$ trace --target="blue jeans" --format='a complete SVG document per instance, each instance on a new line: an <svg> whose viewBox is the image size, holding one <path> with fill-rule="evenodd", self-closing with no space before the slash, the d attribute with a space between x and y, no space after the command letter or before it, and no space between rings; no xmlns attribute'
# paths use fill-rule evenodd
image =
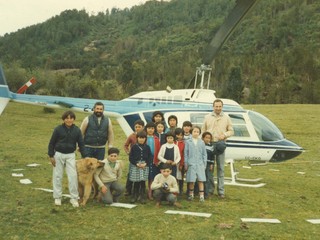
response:
<svg viewBox="0 0 320 240"><path fill-rule="evenodd" d="M105 147L103 148L99 148L85 147L85 151L86 151L88 157L90 157L95 158L99 160L103 160L105 157Z"/></svg>
<svg viewBox="0 0 320 240"><path fill-rule="evenodd" d="M214 191L214 182L213 169L211 172L210 167L211 164L207 163L206 169L205 174L206 172L206 181L204 182L204 186L205 196L207 196L210 194L208 193L213 193Z"/></svg>
<svg viewBox="0 0 320 240"><path fill-rule="evenodd" d="M224 195L224 170L225 156L225 152L219 155L216 155L217 175L217 185L218 195Z"/></svg>

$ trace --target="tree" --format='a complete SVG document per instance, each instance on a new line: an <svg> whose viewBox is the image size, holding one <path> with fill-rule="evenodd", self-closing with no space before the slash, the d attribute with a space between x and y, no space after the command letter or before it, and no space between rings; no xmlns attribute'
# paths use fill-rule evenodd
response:
<svg viewBox="0 0 320 240"><path fill-rule="evenodd" d="M230 72L228 80L226 90L227 88L227 96L232 99L238 102L240 102L242 94L242 90L243 88L242 83L241 68L239 67L232 67Z"/></svg>

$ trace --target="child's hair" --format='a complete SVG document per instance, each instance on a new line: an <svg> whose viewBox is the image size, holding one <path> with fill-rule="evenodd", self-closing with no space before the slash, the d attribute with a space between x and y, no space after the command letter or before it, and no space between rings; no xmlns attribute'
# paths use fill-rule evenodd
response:
<svg viewBox="0 0 320 240"><path fill-rule="evenodd" d="M75 113L74 112L69 110L70 111L67 111L63 113L61 118L63 119L61 120L64 120L70 116L70 118L75 120L76 118Z"/></svg>
<svg viewBox="0 0 320 240"><path fill-rule="evenodd" d="M162 125L164 126L164 133L166 129L166 125L164 121L160 121L160 122L155 123L155 129L157 129L157 126L161 124Z"/></svg>
<svg viewBox="0 0 320 240"><path fill-rule="evenodd" d="M112 147L113 148L109 148L108 153L108 155L115 154L119 155L120 152L118 148Z"/></svg>
<svg viewBox="0 0 320 240"><path fill-rule="evenodd" d="M182 127L183 127L187 126L192 127L192 123L189 121L184 121Z"/></svg>
<svg viewBox="0 0 320 240"><path fill-rule="evenodd" d="M152 118L152 122L155 122L154 118L156 115L160 115L162 118L163 121L164 119L164 114L160 111L156 111L154 112L153 113Z"/></svg>
<svg viewBox="0 0 320 240"><path fill-rule="evenodd" d="M143 138L147 138L147 135L145 131L143 130L141 131L139 131L136 136L136 138L140 138L138 137Z"/></svg>
<svg viewBox="0 0 320 240"><path fill-rule="evenodd" d="M140 118L138 121L137 119L134 123L134 126L139 125L143 127L144 127L145 123L144 125L144 120L143 122Z"/></svg>
<svg viewBox="0 0 320 240"><path fill-rule="evenodd" d="M183 134L183 129L181 128L176 128L174 132L176 136L177 135Z"/></svg>
<svg viewBox="0 0 320 240"><path fill-rule="evenodd" d="M161 170L168 169L172 170L172 166L170 164L162 163L164 164L160 164L160 168Z"/></svg>
<svg viewBox="0 0 320 240"><path fill-rule="evenodd" d="M175 133L172 131L170 131L166 133L165 136L166 138L171 136L171 137L175 138Z"/></svg>
<svg viewBox="0 0 320 240"><path fill-rule="evenodd" d="M156 126L154 122L149 122L145 125L145 129L152 127L155 128Z"/></svg>
<svg viewBox="0 0 320 240"><path fill-rule="evenodd" d="M168 118L168 123L171 119L175 119L176 120L176 124L178 124L178 120L176 116L174 115L170 115Z"/></svg>
<svg viewBox="0 0 320 240"><path fill-rule="evenodd" d="M191 128L191 133L192 133L194 129L199 129L199 133L201 134L201 128L198 126L193 126L192 130Z"/></svg>
<svg viewBox="0 0 320 240"><path fill-rule="evenodd" d="M209 132L204 132L202 135L202 139L206 137L207 135L211 135L210 136L212 140L212 134Z"/></svg>

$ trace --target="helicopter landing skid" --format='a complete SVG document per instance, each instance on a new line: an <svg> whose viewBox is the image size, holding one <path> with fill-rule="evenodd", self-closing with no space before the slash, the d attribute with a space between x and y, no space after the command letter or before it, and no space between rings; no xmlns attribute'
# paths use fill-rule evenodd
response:
<svg viewBox="0 0 320 240"><path fill-rule="evenodd" d="M237 174L240 173L234 170L234 160L232 159L226 159L225 162L226 163L230 164L231 177L225 177L225 181L224 184L227 185L235 186L248 187L257 188L262 187L267 184L264 183L261 183L253 184L254 182L258 182L262 180L262 178L250 179L241 178L237 178ZM239 183L242 182L252 182L252 184L248 183ZM238 182L239 181L241 182Z"/></svg>

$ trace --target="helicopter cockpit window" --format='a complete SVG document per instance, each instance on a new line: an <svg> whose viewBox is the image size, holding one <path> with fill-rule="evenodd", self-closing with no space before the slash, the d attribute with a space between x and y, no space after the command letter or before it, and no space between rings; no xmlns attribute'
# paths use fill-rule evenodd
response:
<svg viewBox="0 0 320 240"><path fill-rule="evenodd" d="M247 128L245 120L242 114L229 114L229 116L231 120L234 131L234 136L237 137L250 137L250 135Z"/></svg>
<svg viewBox="0 0 320 240"><path fill-rule="evenodd" d="M277 141L283 139L284 137L279 129L268 119L262 115L256 112L250 111L249 110L248 115L252 122L256 132L258 136L261 141Z"/></svg>
<svg viewBox="0 0 320 240"><path fill-rule="evenodd" d="M202 127L204 121L204 117L209 113L190 113L190 120L192 124L197 126Z"/></svg>

